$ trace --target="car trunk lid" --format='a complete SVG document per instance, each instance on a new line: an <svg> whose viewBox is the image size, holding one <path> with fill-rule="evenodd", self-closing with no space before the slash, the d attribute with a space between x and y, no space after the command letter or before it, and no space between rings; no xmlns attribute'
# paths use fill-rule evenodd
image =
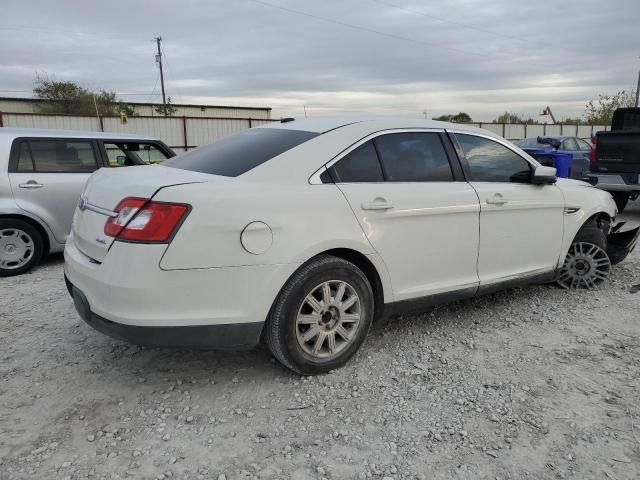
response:
<svg viewBox="0 0 640 480"><path fill-rule="evenodd" d="M191 183L197 183L215 180L214 176L157 165L146 165L122 168L100 169L90 177L85 187L74 215L72 229L74 240L79 250L95 261L102 262L115 238L104 234L105 223L110 216L116 216L115 208L121 200L127 197L134 197L150 199L162 188L169 186Z"/></svg>

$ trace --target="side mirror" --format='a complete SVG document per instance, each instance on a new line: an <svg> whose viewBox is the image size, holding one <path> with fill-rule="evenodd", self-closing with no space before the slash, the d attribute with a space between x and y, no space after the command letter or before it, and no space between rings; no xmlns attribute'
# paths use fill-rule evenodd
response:
<svg viewBox="0 0 640 480"><path fill-rule="evenodd" d="M116 161L119 166L125 166L127 158L127 157L123 155L120 155L116 157Z"/></svg>
<svg viewBox="0 0 640 480"><path fill-rule="evenodd" d="M556 172L556 168L552 167L544 166L537 166L534 171L531 183L540 185L556 183L557 179Z"/></svg>

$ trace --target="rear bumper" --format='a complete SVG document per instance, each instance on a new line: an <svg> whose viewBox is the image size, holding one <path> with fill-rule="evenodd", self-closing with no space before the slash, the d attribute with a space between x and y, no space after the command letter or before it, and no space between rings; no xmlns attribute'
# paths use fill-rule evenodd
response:
<svg viewBox="0 0 640 480"><path fill-rule="evenodd" d="M102 263L93 261L78 249L72 234L66 244L64 269L69 288L81 317L94 328L113 337L143 345L229 347L251 346L258 342L261 330L273 302L285 282L299 265L295 264L263 265L183 270L163 270L158 266L167 245L147 245L115 242Z"/></svg>
<svg viewBox="0 0 640 480"><path fill-rule="evenodd" d="M610 192L627 192L631 193L636 191L640 191L640 183L630 183L621 175L611 174L589 173L587 176L588 181L597 188Z"/></svg>
<svg viewBox="0 0 640 480"><path fill-rule="evenodd" d="M249 348L258 345L263 327L263 322L257 322L234 324L200 325L195 326L147 327L128 325L108 320L92 312L86 297L79 289L72 285L65 275L65 281L80 317L90 326L96 330L112 338L137 345L150 346L179 347L200 347L226 349Z"/></svg>

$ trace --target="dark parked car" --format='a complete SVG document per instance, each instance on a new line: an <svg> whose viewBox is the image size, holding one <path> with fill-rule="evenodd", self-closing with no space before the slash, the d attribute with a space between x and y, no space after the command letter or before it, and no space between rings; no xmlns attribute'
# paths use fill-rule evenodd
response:
<svg viewBox="0 0 640 480"><path fill-rule="evenodd" d="M570 168L570 178L581 179L588 176L590 167L590 158L592 147L590 143L578 137L566 136L553 136L551 137L533 137L515 141L513 143L529 153L533 150L538 150L542 149L573 154L572 164Z"/></svg>

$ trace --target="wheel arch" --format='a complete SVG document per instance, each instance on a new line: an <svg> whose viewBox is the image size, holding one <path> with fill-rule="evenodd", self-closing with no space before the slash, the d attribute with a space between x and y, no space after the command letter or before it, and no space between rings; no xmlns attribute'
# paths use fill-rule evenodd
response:
<svg viewBox="0 0 640 480"><path fill-rule="evenodd" d="M370 282L374 295L374 320L379 319L383 312L385 300L385 293L388 293L383 284L382 278L377 268L371 260L369 256L363 254L359 251L347 248L334 248L322 252L317 255L329 255L344 259L352 263L362 271Z"/></svg>
<svg viewBox="0 0 640 480"><path fill-rule="evenodd" d="M577 221L570 223L566 220L569 216L565 214L565 236L562 251L557 266L559 269L563 265L568 252L571 245L578 234L583 227L591 222L596 222L598 225L605 233L606 236L614 222L614 218L609 212L602 210L583 214Z"/></svg>
<svg viewBox="0 0 640 480"><path fill-rule="evenodd" d="M0 214L0 220L5 219L13 219L23 221L29 224L35 228L41 235L44 245L44 250L43 254L46 255L50 253L51 247L51 239L47 230L40 222L33 218L25 215L18 214L12 213L6 214Z"/></svg>

